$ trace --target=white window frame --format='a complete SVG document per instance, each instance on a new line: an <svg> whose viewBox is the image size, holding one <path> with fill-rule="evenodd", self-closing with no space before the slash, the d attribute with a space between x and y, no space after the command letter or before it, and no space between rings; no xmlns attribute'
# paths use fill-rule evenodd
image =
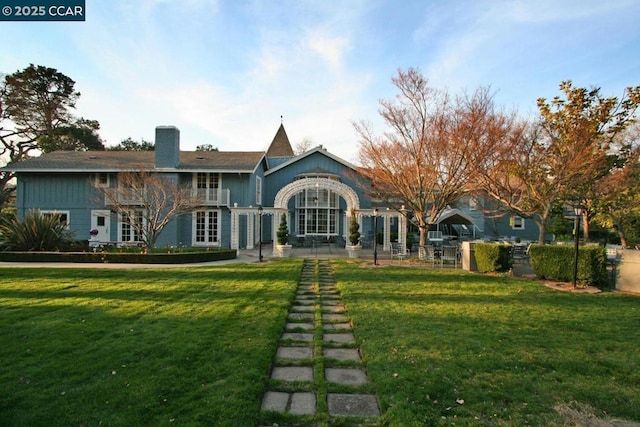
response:
<svg viewBox="0 0 640 427"><path fill-rule="evenodd" d="M322 189L307 189L303 190L296 195L297 234L302 235L309 235L330 236L339 234L338 226L339 204L339 194L332 190L320 188Z"/></svg>
<svg viewBox="0 0 640 427"><path fill-rule="evenodd" d="M192 212L192 246L198 246L219 247L221 244L221 209L199 209ZM197 241L198 237L198 215L203 213L208 216L211 212L216 217L213 231L206 226L204 231L206 240L202 241ZM204 221L208 221L206 217ZM210 240L211 234L213 238Z"/></svg>
<svg viewBox="0 0 640 427"><path fill-rule="evenodd" d="M521 217L517 215L512 215L510 219L510 225L512 230L524 230L525 228L525 218Z"/></svg>
<svg viewBox="0 0 640 427"><path fill-rule="evenodd" d="M95 187L100 188L109 188L110 184L110 174L105 172L99 172L95 174ZM104 176L105 180L104 182L100 179Z"/></svg>
<svg viewBox="0 0 640 427"><path fill-rule="evenodd" d="M118 234L117 234L119 242L132 243L141 243L144 241L142 240L143 236L142 235L138 236L140 239L135 239L136 235L136 231L134 227L124 220L128 218L119 213L118 216ZM125 224L131 227L130 233L130 237L125 241L123 234L123 228ZM138 212L143 225L145 224L144 211L140 209L132 209L132 211Z"/></svg>
<svg viewBox="0 0 640 427"><path fill-rule="evenodd" d="M202 172L195 172L193 175L193 191L196 196L202 196L205 204L219 203L221 197L222 173ZM205 187L200 188L199 176L203 175L205 176Z"/></svg>
<svg viewBox="0 0 640 427"><path fill-rule="evenodd" d="M263 190L262 185L262 181L261 177L257 176L256 177L256 205L261 206L262 204L262 192Z"/></svg>
<svg viewBox="0 0 640 427"><path fill-rule="evenodd" d="M478 201L475 197L471 196L469 198L469 209L473 211L477 210L478 208Z"/></svg>

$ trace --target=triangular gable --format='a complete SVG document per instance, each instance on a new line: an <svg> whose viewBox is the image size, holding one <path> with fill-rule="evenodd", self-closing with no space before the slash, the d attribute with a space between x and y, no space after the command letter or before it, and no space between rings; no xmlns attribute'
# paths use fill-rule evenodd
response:
<svg viewBox="0 0 640 427"><path fill-rule="evenodd" d="M269 175L287 167L308 157L316 153L319 153L352 170L357 173L358 171L358 167L330 153L325 149L321 146L317 146L317 147L299 155L292 158L283 163L282 163L266 172L265 175Z"/></svg>

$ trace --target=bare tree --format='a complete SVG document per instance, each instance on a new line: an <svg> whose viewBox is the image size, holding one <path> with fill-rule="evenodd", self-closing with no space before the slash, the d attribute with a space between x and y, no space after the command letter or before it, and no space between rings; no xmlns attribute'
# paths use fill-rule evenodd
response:
<svg viewBox="0 0 640 427"><path fill-rule="evenodd" d="M492 96L487 88L480 88L472 94L452 98L448 93L430 87L426 78L417 69L401 70L392 80L399 92L394 99L380 101L380 114L389 129L380 136L374 135L369 124L365 122L353 123L360 138L359 158L363 168L363 173L371 183L371 196L397 209L401 203L407 208L407 219L419 228L421 245L425 244L428 230L442 212L468 192L473 170L469 162L469 153L473 146L480 147L484 141L501 137L508 132L511 122L509 117L495 110ZM475 152L475 157L479 160L481 155Z"/></svg>
<svg viewBox="0 0 640 427"><path fill-rule="evenodd" d="M310 137L305 137L300 141L296 143L294 149L294 153L295 155L299 155L306 152L307 151L313 146L313 141Z"/></svg>
<svg viewBox="0 0 640 427"><path fill-rule="evenodd" d="M131 227L133 231L149 250L153 248L162 230L174 219L180 215L193 211L202 204L202 198L194 194L191 186L181 186L173 179L158 174L145 171L137 171L133 172L123 172L118 175L118 183L116 187L102 188L96 188L104 197L105 205L122 216L123 221Z"/></svg>

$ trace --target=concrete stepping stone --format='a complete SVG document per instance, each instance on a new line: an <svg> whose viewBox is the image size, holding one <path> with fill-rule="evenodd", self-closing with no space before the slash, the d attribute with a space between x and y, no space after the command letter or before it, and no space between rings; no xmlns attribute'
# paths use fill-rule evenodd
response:
<svg viewBox="0 0 640 427"><path fill-rule="evenodd" d="M332 417L340 416L351 417L376 417L380 416L380 412L377 400L375 395L359 394L350 394L328 393L327 398L327 402L329 414Z"/></svg>
<svg viewBox="0 0 640 427"><path fill-rule="evenodd" d="M337 384L354 386L366 384L368 383L368 378L364 370L353 368L325 368L325 377L328 382Z"/></svg>
<svg viewBox="0 0 640 427"><path fill-rule="evenodd" d="M315 306L313 305L294 305L296 306L292 306L291 311L296 312L311 312L315 311Z"/></svg>
<svg viewBox="0 0 640 427"><path fill-rule="evenodd" d="M349 323L329 323L322 326L326 330L347 330L352 329L352 325Z"/></svg>
<svg viewBox="0 0 640 427"><path fill-rule="evenodd" d="M351 333L330 333L326 334L323 334L323 341L329 343L350 344L355 343L355 336Z"/></svg>
<svg viewBox="0 0 640 427"><path fill-rule="evenodd" d="M314 335L309 333L301 333L293 332L291 333L283 333L281 339L284 340L300 341L305 342L312 342L313 340Z"/></svg>
<svg viewBox="0 0 640 427"><path fill-rule="evenodd" d="M343 361L360 361L361 359L358 349L327 348L323 350L323 355L327 358Z"/></svg>
<svg viewBox="0 0 640 427"><path fill-rule="evenodd" d="M350 320L349 319L346 315L342 314L323 314L322 316L322 320L326 322L331 322L342 323L347 322Z"/></svg>
<svg viewBox="0 0 640 427"><path fill-rule="evenodd" d="M277 348L276 356L277 358L290 359L307 359L313 357L313 349L310 347L283 346L282 346Z"/></svg>
<svg viewBox="0 0 640 427"><path fill-rule="evenodd" d="M346 308L345 308L344 304L330 305L323 304L320 309L324 312L335 313L341 313L345 312Z"/></svg>
<svg viewBox="0 0 640 427"><path fill-rule="evenodd" d="M281 380L289 382L304 381L313 381L313 369L310 367L275 367L272 372L271 379Z"/></svg>
<svg viewBox="0 0 640 427"><path fill-rule="evenodd" d="M287 316L289 320L313 320L315 314L311 313L291 313Z"/></svg>
<svg viewBox="0 0 640 427"><path fill-rule="evenodd" d="M288 323L284 326L286 330L293 330L297 329L307 331L315 329L313 324L305 323Z"/></svg>
<svg viewBox="0 0 640 427"><path fill-rule="evenodd" d="M261 408L262 411L273 411L283 413L288 413L296 415L314 415L316 412L316 397L314 393L304 392L292 393L268 391L264 396Z"/></svg>
<svg viewBox="0 0 640 427"><path fill-rule="evenodd" d="M316 301L317 300L313 297L304 297L302 298L296 298L294 302L294 304L299 305L314 305Z"/></svg>

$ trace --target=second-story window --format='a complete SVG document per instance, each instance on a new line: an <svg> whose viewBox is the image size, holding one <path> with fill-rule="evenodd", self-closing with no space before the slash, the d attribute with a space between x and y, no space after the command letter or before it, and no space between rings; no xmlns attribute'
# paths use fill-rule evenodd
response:
<svg viewBox="0 0 640 427"><path fill-rule="evenodd" d="M260 177L256 177L256 205L262 205L262 180Z"/></svg>
<svg viewBox="0 0 640 427"><path fill-rule="evenodd" d="M219 191L220 178L219 174L215 173L197 173L195 177L195 186L197 191L197 195L203 198L205 202L209 203L213 202L217 202L219 197Z"/></svg>

